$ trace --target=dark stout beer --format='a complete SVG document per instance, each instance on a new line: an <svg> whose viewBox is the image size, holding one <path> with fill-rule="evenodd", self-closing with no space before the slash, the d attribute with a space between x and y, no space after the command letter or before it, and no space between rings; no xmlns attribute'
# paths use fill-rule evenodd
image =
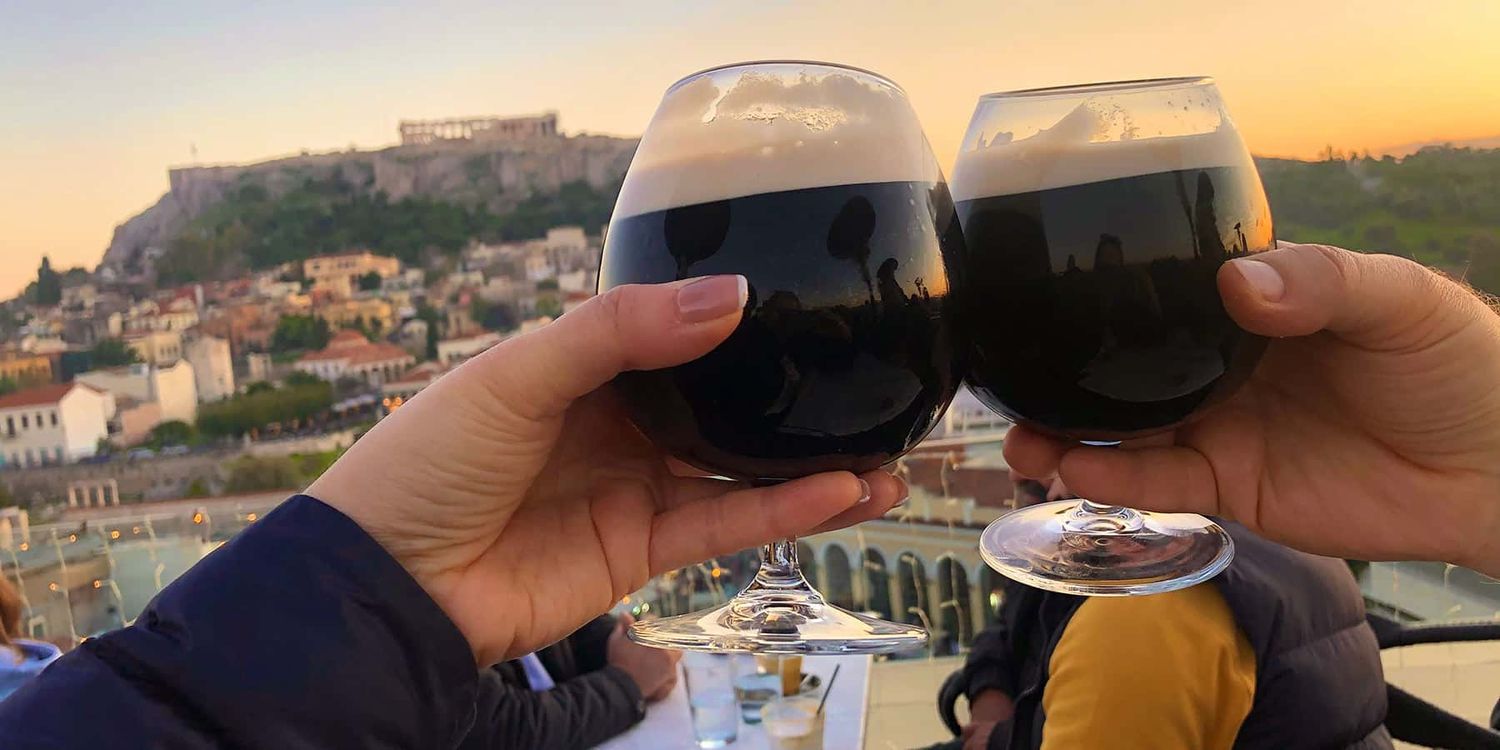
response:
<svg viewBox="0 0 1500 750"><path fill-rule="evenodd" d="M714 274L742 274L749 280L750 296L742 323L722 345L694 362L658 371L624 373L614 382L634 422L656 444L699 468L745 480L787 479L830 470L870 471L907 451L935 425L961 378L945 261L962 247L953 205L943 182L889 182L782 191L670 208L613 221L600 273L600 290L627 283L651 283Z"/></svg>
<svg viewBox="0 0 1500 750"><path fill-rule="evenodd" d="M1229 393L1249 375L1265 343L1240 329L1226 314L1217 291L1215 274L1226 260L1274 246L1269 210L1253 167L1211 166L1105 179L1038 190L960 200L958 207L967 244L964 322L974 347L968 383L983 403L1012 419L1080 439L1117 439L1166 429Z"/></svg>

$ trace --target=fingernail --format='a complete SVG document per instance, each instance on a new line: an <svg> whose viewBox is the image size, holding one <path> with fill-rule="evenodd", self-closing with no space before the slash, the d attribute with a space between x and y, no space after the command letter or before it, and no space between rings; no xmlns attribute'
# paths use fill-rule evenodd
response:
<svg viewBox="0 0 1500 750"><path fill-rule="evenodd" d="M870 486L864 479L858 479L861 490L861 494L856 502L861 504L868 502L872 496L872 491Z"/></svg>
<svg viewBox="0 0 1500 750"><path fill-rule="evenodd" d="M904 507L908 502L910 498L910 491L903 485L903 489L901 497L892 507Z"/></svg>
<svg viewBox="0 0 1500 750"><path fill-rule="evenodd" d="M1285 292L1285 283L1279 271L1274 267L1264 262L1252 259L1237 259L1230 262L1256 292L1260 296L1266 301L1275 302L1281 299Z"/></svg>
<svg viewBox="0 0 1500 750"><path fill-rule="evenodd" d="M677 303L680 321L687 323L698 323L720 318L742 309L748 298L748 284L745 277L738 275L717 275L697 279L680 288L677 297Z"/></svg>

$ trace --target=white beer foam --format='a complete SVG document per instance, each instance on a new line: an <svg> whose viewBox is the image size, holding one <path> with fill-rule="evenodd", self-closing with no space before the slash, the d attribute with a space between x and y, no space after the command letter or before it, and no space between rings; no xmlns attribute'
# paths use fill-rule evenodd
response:
<svg viewBox="0 0 1500 750"><path fill-rule="evenodd" d="M1050 128L1022 140L1010 141L1005 133L997 134L989 143L959 153L949 185L955 201L1032 192L1074 185L1176 170L1248 166L1252 164L1249 153L1231 123L1225 118L1215 130L1196 134L1159 137L1107 138L1111 124L1085 101Z"/></svg>
<svg viewBox="0 0 1500 750"><path fill-rule="evenodd" d="M941 173L909 102L898 89L856 72L809 70L795 76L752 72L702 75L667 92L634 156L613 215L622 218L681 206L772 192L874 182L941 181Z"/></svg>

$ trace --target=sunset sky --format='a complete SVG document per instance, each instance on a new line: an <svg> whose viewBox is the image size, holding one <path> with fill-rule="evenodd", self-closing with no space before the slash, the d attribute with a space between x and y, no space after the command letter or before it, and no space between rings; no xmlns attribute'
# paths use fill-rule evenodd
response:
<svg viewBox="0 0 1500 750"><path fill-rule="evenodd" d="M949 165L978 93L1073 82L1195 74L1215 75L1246 140L1256 154L1312 157L1326 145L1373 150L1436 139L1462 140L1500 135L1500 1L1466 0L1328 2L1281 0L1229 4L1180 0L1013 0L919 4L900 2L627 3L431 1L396 10L317 0L247 4L206 1L80 4L13 0L0 5L0 254L0 296L9 296L30 280L43 253L58 267L97 264L115 225L154 202L167 187L166 168L192 162L241 162L300 151L390 145L399 119L559 110L564 130L638 135L666 86L687 72L743 59L804 58L838 61L879 71L907 88L942 163Z"/></svg>

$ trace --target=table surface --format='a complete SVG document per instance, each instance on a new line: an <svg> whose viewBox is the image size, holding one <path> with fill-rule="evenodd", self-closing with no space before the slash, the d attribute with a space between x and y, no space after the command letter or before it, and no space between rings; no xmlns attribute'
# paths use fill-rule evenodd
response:
<svg viewBox="0 0 1500 750"><path fill-rule="evenodd" d="M826 686L836 664L841 666L839 675L825 706L824 750L857 750L863 747L871 657L867 655L837 656L803 657L803 671L818 675ZM677 686L667 698L649 706L646 718L629 731L599 746L602 750L696 750L689 707L683 683L679 680ZM741 721L737 740L725 750L761 750L769 746L762 725L749 725Z"/></svg>

